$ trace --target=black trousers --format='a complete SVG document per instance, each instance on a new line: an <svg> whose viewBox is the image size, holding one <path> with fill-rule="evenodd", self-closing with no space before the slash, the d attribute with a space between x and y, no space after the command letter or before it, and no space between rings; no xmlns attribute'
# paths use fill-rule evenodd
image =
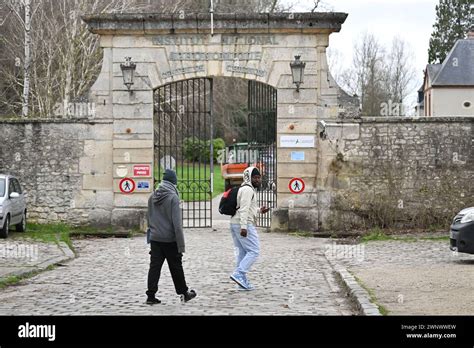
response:
<svg viewBox="0 0 474 348"><path fill-rule="evenodd" d="M151 257L149 273L148 274L148 289L146 294L151 297L157 293L159 280L160 279L161 271L164 262L166 259L174 284L177 295L186 294L188 290L185 279L182 263L182 254L178 252L177 243L168 243L151 241L151 249L150 253Z"/></svg>

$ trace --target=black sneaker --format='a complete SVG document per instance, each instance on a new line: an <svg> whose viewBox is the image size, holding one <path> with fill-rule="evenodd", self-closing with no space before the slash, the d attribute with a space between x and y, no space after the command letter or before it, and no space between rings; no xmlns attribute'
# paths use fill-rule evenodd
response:
<svg viewBox="0 0 474 348"><path fill-rule="evenodd" d="M147 301L146 299L146 304L150 305L159 304L162 302L158 299L154 297L148 297Z"/></svg>
<svg viewBox="0 0 474 348"><path fill-rule="evenodd" d="M197 296L197 292L196 294L195 290L191 290L182 296L184 296L184 302L188 302L189 301Z"/></svg>

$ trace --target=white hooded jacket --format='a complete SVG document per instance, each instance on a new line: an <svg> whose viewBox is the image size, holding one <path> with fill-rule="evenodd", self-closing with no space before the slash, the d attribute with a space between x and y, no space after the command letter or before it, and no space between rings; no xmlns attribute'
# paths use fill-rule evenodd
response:
<svg viewBox="0 0 474 348"><path fill-rule="evenodd" d="M247 229L247 225L250 224L255 225L257 216L259 211L258 203L257 198L257 193L251 182L251 174L255 167L250 167L244 170L243 177L243 182L237 196L237 211L235 215L231 218L230 223L233 224L239 224L241 227L241 229Z"/></svg>

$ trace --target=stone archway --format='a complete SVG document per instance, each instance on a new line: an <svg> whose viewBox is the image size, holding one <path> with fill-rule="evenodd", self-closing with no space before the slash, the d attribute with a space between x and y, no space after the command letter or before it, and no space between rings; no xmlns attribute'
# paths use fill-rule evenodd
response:
<svg viewBox="0 0 474 348"><path fill-rule="evenodd" d="M160 180L165 169L170 168L176 171L178 178L178 191L182 200L183 226L196 228L211 227L212 221L223 218L217 211L217 201L215 197L223 190L213 191L214 187L222 186L225 191L232 186L230 179L225 180L222 171L228 168L227 160L232 149L233 163L244 163L258 167L262 176L262 184L256 195L259 205L268 207L272 213L277 203L277 178L276 167L277 151L276 140L277 90L273 87L254 80L248 80L243 92L243 85L235 82L236 78L194 78L168 83L154 91L154 187ZM220 119L213 105L223 103L222 93L213 94L223 85L214 86L214 82L224 82L234 87L235 94L241 94L240 101L245 98L245 110L246 116L245 135L242 134L241 142L232 141L227 143L230 147L219 150L214 148L214 141L217 137L216 132L218 121L222 122L222 114ZM258 216L257 226L269 228L271 224L271 214ZM238 126L230 123L227 127ZM234 177L235 183L240 180ZM232 172L231 175L240 175Z"/></svg>
<svg viewBox="0 0 474 348"><path fill-rule="evenodd" d="M195 78L238 77L264 83L278 89L277 113L278 181L278 207L284 211L280 216L287 216L288 207L304 210L311 223L317 224L318 212L312 203L311 195L315 193L318 162L316 129L318 120L338 117L338 87L330 80L326 58L326 51L331 33L339 31L347 16L343 13L303 13L290 14L214 15L214 35L211 35L209 14L180 16L165 15L115 14L85 16L84 20L92 32L101 35L101 45L104 51L103 67L98 79L92 89L91 94L97 105L97 117L113 121L111 159L113 166L108 189L111 193L112 223L122 225L137 225L146 207L151 188L129 194L121 193L120 186L124 176L136 175L135 166L142 165L153 167L153 91L170 82ZM306 62L305 81L298 94L292 83L290 63L298 55ZM282 141L281 136L289 136L297 140L302 138L314 140L304 148L304 162L292 160L292 148ZM124 85L120 65L129 56L137 65L135 82L130 93ZM296 197L290 192L287 183L295 176L305 179L307 192ZM152 182L151 176L139 177L142 182ZM85 184L83 190L91 189Z"/></svg>

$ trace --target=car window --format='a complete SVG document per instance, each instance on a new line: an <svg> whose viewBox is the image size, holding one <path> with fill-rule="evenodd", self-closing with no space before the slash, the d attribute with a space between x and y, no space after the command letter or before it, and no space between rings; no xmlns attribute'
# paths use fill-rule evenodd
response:
<svg viewBox="0 0 474 348"><path fill-rule="evenodd" d="M10 179L9 182L8 195L11 195L11 193L15 192L14 186L13 184L13 180Z"/></svg>
<svg viewBox="0 0 474 348"><path fill-rule="evenodd" d="M20 194L22 194L22 190L19 182L17 179L13 179L13 183L15 191L16 192Z"/></svg>
<svg viewBox="0 0 474 348"><path fill-rule="evenodd" d="M3 197L5 194L5 179L0 179L0 197Z"/></svg>

